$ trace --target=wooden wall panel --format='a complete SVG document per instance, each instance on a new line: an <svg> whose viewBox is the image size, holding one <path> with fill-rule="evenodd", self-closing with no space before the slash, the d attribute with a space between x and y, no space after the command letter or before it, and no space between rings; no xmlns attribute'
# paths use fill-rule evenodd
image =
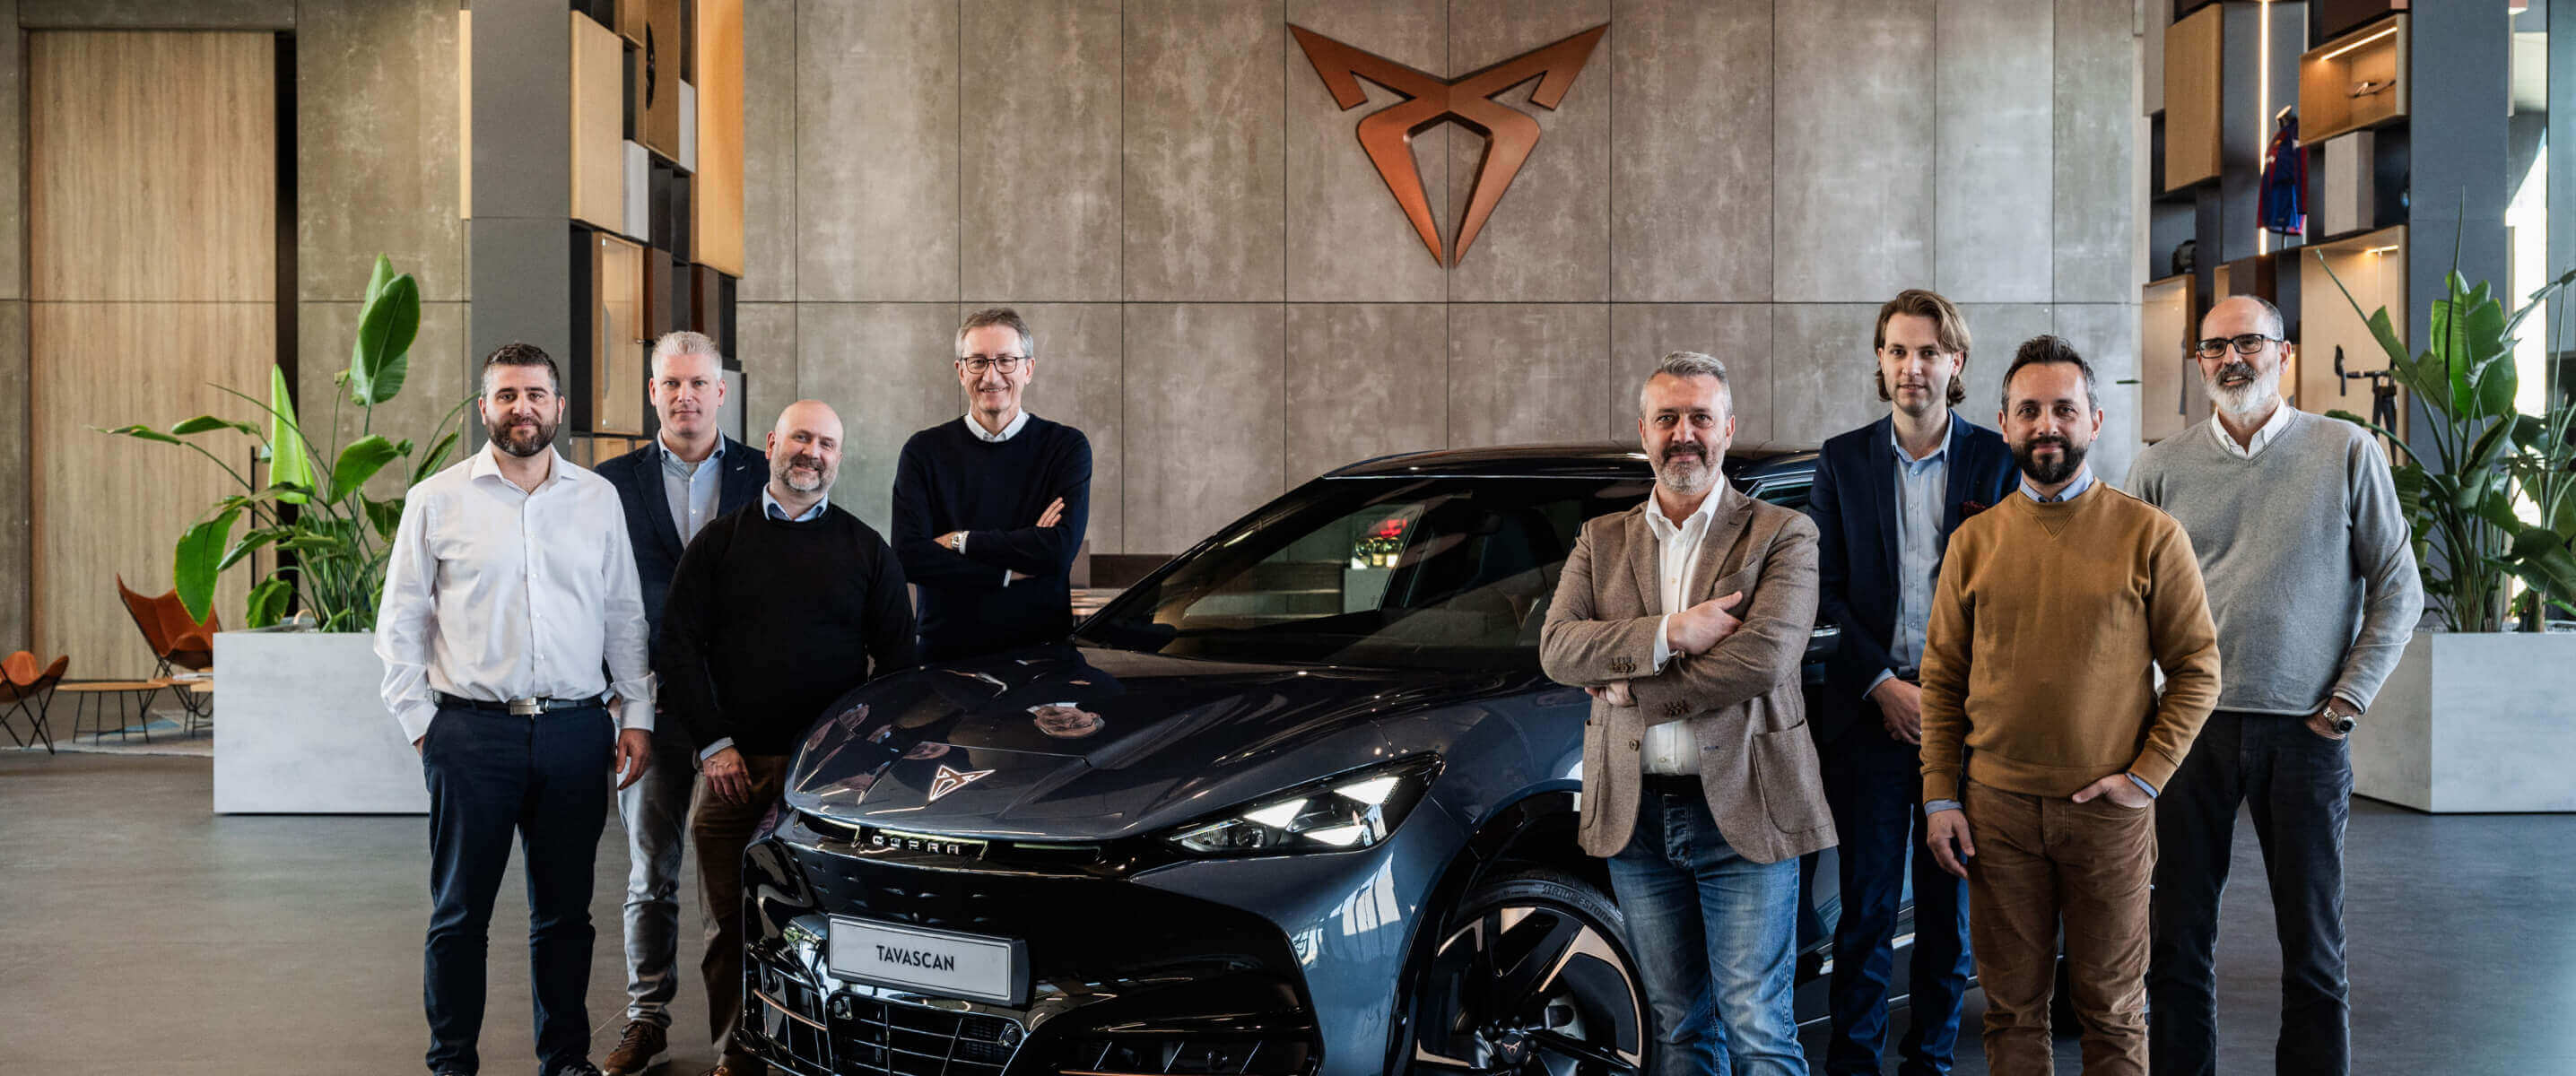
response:
<svg viewBox="0 0 2576 1076"><path fill-rule="evenodd" d="M2159 190L2169 191L2217 177L2220 173L2221 79L2223 5L2207 7L2167 27L2164 40L2164 85L2166 120L2166 150Z"/></svg>
<svg viewBox="0 0 2576 1076"><path fill-rule="evenodd" d="M276 341L276 161L275 36L269 33L40 32L28 35L30 236L35 273L29 310L34 642L47 653L70 653L83 678L149 673L153 661L115 594L117 575L148 594L171 587L173 544L212 502L240 489L218 466L181 448L101 435L90 429L141 422L163 427L200 413L242 415L249 407L219 392L219 385L265 397ZM251 572L243 567L218 588L216 610L237 624ZM254 442L237 436L208 439L209 448L247 473Z"/></svg>
<svg viewBox="0 0 2576 1076"><path fill-rule="evenodd" d="M626 222L625 156L623 126L625 57L619 35L577 11L571 14L571 58L572 102L570 171L571 177L570 216L609 230L623 230Z"/></svg>
<svg viewBox="0 0 2576 1076"><path fill-rule="evenodd" d="M172 587L173 546L209 505L241 488L218 467L186 449L92 432L139 421L165 427L196 414L242 415L248 407L216 390L221 384L264 397L267 368L276 351L274 306L266 303L135 303L45 302L31 304L34 566L35 639L45 654L70 654L81 678L148 675L154 662L113 589L118 575L147 595ZM238 627L251 572L236 568L218 587L215 609L228 627ZM204 439L230 465L248 472L254 443L246 436Z"/></svg>
<svg viewBox="0 0 2576 1076"><path fill-rule="evenodd" d="M41 32L28 35L29 98L31 300L269 301L275 297L275 38L269 33L163 32Z"/></svg>
<svg viewBox="0 0 2576 1076"><path fill-rule="evenodd" d="M745 166L743 0L698 0L696 21L697 163L692 189L690 259L738 278L744 274L744 170Z"/></svg>

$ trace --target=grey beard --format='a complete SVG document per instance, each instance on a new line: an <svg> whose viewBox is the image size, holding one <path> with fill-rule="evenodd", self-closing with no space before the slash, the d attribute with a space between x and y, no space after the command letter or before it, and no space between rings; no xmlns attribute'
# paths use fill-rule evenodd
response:
<svg viewBox="0 0 2576 1076"><path fill-rule="evenodd" d="M1669 463L1656 470L1656 481L1667 490L1682 495L1694 495L1706 492L1712 485L1717 469L1706 465L1705 460L1695 460L1696 469L1686 472L1684 467Z"/></svg>
<svg viewBox="0 0 2576 1076"><path fill-rule="evenodd" d="M2204 384L2214 407L2233 418L2246 419L2264 411L2278 399L2279 374L2277 370L2268 376L2257 376L2240 388L2232 389L2223 388L2216 380L2205 379Z"/></svg>

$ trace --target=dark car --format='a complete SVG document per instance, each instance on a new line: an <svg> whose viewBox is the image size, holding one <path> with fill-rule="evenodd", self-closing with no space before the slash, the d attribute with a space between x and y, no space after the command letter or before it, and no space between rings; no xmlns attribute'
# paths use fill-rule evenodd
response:
<svg viewBox="0 0 2576 1076"><path fill-rule="evenodd" d="M1068 642L914 670L865 685L840 701L799 747L781 807L746 857L746 1039L791 1074L1133 1073L1637 1072L1649 1047L1648 1010L1603 866L1576 848L1580 739L1590 700L1539 673L1536 641L1579 524L1647 497L1652 472L1633 449L1521 448L1412 454L1356 464L1298 487L1166 564L1084 622ZM1726 462L1736 488L1776 504L1804 505L1814 453L1738 450ZM1812 924L1801 970L1801 1019L1821 1014L1821 942ZM1817 871L1808 903L1831 921L1831 868ZM1809 676L1835 641L1826 628L1809 650Z"/></svg>

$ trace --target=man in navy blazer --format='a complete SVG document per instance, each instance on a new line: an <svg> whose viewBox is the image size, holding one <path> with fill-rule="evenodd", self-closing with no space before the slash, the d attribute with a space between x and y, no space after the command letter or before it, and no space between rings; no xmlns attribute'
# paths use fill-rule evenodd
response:
<svg viewBox="0 0 2576 1076"><path fill-rule="evenodd" d="M1823 762L1826 796L1838 829L1841 917L1835 928L1827 1073L1878 1073L1886 1035L1895 928L1916 833L1921 831L1919 668L1940 561L1949 536L1966 517L1995 503L2012 489L2016 467L2003 437L1956 414L1971 337L1955 305L1931 291L1907 290L1881 307L1874 336L1877 388L1891 414L1825 442L1807 508L1819 531L1819 615L1840 627L1841 643L1809 722ZM1916 938L1910 967L1911 1025L1900 1046L1903 1076L1933 1076L1950 1070L1970 964L1964 884L1923 855L1913 857Z"/></svg>
<svg viewBox="0 0 2576 1076"><path fill-rule="evenodd" d="M757 502L770 474L766 454L721 434L717 416L727 397L718 346L704 334L682 331L662 336L652 354L648 392L661 426L654 442L595 467L620 495L650 632L658 639L662 610L677 563L689 540L716 517ZM625 1033L603 1066L611 1076L640 1072L666 1049L670 1002L677 993L678 885L699 758L680 721L658 722L652 761L642 779L619 793L618 806L629 842L630 872L623 919L629 1000Z"/></svg>

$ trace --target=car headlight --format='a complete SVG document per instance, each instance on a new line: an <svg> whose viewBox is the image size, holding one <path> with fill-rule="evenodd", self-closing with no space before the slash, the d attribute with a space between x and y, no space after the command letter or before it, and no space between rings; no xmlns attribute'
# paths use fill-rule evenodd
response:
<svg viewBox="0 0 2576 1076"><path fill-rule="evenodd" d="M1437 755L1419 755L1342 774L1248 803L1211 820L1194 823L1173 832L1166 840L1187 854L1205 856L1247 855L1350 850L1369 847L1387 838L1422 799L1441 765Z"/></svg>

